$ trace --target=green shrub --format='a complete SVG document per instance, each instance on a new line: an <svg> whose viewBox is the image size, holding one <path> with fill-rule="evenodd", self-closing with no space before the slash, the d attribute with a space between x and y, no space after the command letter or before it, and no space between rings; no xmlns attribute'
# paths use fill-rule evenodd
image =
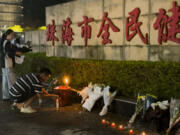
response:
<svg viewBox="0 0 180 135"><path fill-rule="evenodd" d="M69 59L65 58L53 57L46 57L44 54L39 53L35 54L27 54L25 61L22 65L16 65L16 72L19 73L37 72L42 67L49 67L52 71L54 76L58 76L62 78L65 74L71 77L71 86L75 88L80 89L87 85L89 82L98 83L103 83L110 86L114 89L119 91L118 95L129 98L135 98L138 92L143 94L147 93L156 95L161 99L168 99L172 97L180 98L180 63L176 62L156 62L134 61L109 61L89 60Z"/></svg>

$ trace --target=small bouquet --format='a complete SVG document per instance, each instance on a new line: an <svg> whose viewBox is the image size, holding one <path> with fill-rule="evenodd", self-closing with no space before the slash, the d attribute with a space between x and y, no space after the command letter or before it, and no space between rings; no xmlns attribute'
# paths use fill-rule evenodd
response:
<svg viewBox="0 0 180 135"><path fill-rule="evenodd" d="M135 112L132 116L129 121L128 127L132 127L131 126L134 122L138 114L143 111L143 117L144 115L148 109L151 105L151 104L155 102L157 98L153 95L148 94L146 95L141 96L138 94L136 106Z"/></svg>
<svg viewBox="0 0 180 135"><path fill-rule="evenodd" d="M98 114L101 116L102 116L106 115L108 111L108 107L112 102L117 93L116 91L112 93L108 90L110 90L110 88L108 85L106 88L105 86L103 93L104 93L103 96L104 101L104 105L100 113Z"/></svg>
<svg viewBox="0 0 180 135"><path fill-rule="evenodd" d="M92 84L91 86L86 89L88 90L86 90L88 94L88 99L87 97L83 105L83 108L88 109L86 110L91 111L96 101L103 96L102 88L98 85L94 85L94 87Z"/></svg>
<svg viewBox="0 0 180 135"><path fill-rule="evenodd" d="M129 121L129 126L128 124L129 128L134 122L137 116L143 109L145 105L145 100L146 96L139 96L138 94L137 101L135 111L135 112L132 116Z"/></svg>
<svg viewBox="0 0 180 135"><path fill-rule="evenodd" d="M91 111L94 106L94 105L98 99L102 97L103 96L104 101L104 105L100 113L98 114L101 116L102 116L106 115L108 111L108 107L112 102L116 94L116 91L112 93L110 91L110 87L108 86L106 86L106 88L104 84L94 84L93 86L91 82L89 85L79 92L78 91L79 95L83 98L82 99L81 103L83 104L82 107L89 111Z"/></svg>
<svg viewBox="0 0 180 135"><path fill-rule="evenodd" d="M180 122L180 100L178 99L171 99L170 106L170 122L169 127L167 131L167 135L168 135L173 127L179 122Z"/></svg>

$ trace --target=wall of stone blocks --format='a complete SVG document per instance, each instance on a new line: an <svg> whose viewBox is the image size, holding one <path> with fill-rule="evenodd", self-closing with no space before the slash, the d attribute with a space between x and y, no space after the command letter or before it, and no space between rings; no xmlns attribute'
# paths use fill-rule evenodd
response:
<svg viewBox="0 0 180 135"><path fill-rule="evenodd" d="M153 29L153 25L154 23L160 8L164 8L167 12L172 6L172 0L75 0L68 3L60 4L52 6L46 8L46 25L51 24L53 19L55 20L56 28L56 35L59 39L59 42L55 42L55 46L52 46L52 42L46 42L46 52L47 56L56 56L72 58L87 59L96 59L103 60L101 59L110 60L133 60L154 61L158 61L162 60L169 61L180 61L180 45L174 42L169 41L160 45L159 45L157 41L158 37L158 31ZM148 45L144 44L138 35L138 33L130 42L126 40L125 35L125 29L126 17L128 17L128 13L137 7L140 7L141 13L138 20L143 23L140 27L143 34L148 33L149 42ZM112 21L120 30L120 32L114 32L110 29L110 39L112 40L112 44L107 44L102 47L102 39L97 37L100 27L102 18L104 12L108 12L108 16ZM82 21L84 15L91 17L96 20L90 24L92 28L92 32L91 39L88 40L88 45L86 48L84 45L84 40L81 36L81 28L77 26L77 23ZM63 22L67 17L71 18L72 23L71 26L74 33L71 47L66 45L61 42L61 32L60 30ZM36 45L40 41L34 37L36 35L36 31L32 37L34 41L32 42ZM176 0L176 1L180 7L180 0ZM179 34L176 36L180 37Z"/></svg>
<svg viewBox="0 0 180 135"><path fill-rule="evenodd" d="M25 32L25 42L30 41L31 41L33 52L46 52L46 45L47 47L46 38L46 31L42 31L42 30L40 31L29 31Z"/></svg>

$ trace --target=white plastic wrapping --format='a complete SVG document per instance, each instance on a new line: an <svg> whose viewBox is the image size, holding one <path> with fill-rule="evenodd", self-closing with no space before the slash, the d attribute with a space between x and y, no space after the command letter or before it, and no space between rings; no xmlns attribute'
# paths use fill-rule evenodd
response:
<svg viewBox="0 0 180 135"><path fill-rule="evenodd" d="M109 91L110 87L108 85L106 88L105 86L103 93L104 105L100 113L98 114L101 116L102 116L106 115L108 111L108 107L112 102L114 98L115 97L117 92L116 91L111 94Z"/></svg>
<svg viewBox="0 0 180 135"><path fill-rule="evenodd" d="M95 86L93 91L92 89L90 90L88 90L88 96L89 96L86 100L82 107L89 111L91 111L95 103L99 98L103 96L103 92L102 91L101 92L102 88L98 86Z"/></svg>
<svg viewBox="0 0 180 135"><path fill-rule="evenodd" d="M88 97L88 87L83 88L78 94L82 97L81 105L82 104L83 104Z"/></svg>
<svg viewBox="0 0 180 135"><path fill-rule="evenodd" d="M16 55L15 58L15 63L20 64L22 64L24 61L25 56L24 55L17 57Z"/></svg>
<svg viewBox="0 0 180 135"><path fill-rule="evenodd" d="M154 103L152 103L151 106L153 109L154 111L155 109L156 108L154 107L159 106L160 109L164 110L168 109L169 104L167 100L165 101Z"/></svg>
<svg viewBox="0 0 180 135"><path fill-rule="evenodd" d="M89 97L88 92L92 91L92 84L91 83L88 85L89 86L84 88L79 92L78 93L82 98L81 104L83 104L88 97L88 95Z"/></svg>
<svg viewBox="0 0 180 135"><path fill-rule="evenodd" d="M90 112L94 106L97 100L103 96L104 101L104 105L100 113L98 114L101 116L102 116L106 115L108 111L108 107L112 102L116 94L116 90L114 93L109 92L110 88L109 86L106 87L102 84L96 84L92 85L91 83L87 86L89 87L86 87L79 92L78 93L82 98L81 104L84 104L81 106Z"/></svg>
<svg viewBox="0 0 180 135"><path fill-rule="evenodd" d="M169 126L170 128L173 127L173 124L176 123L175 121L180 118L180 99L173 99L172 97L170 104L170 122Z"/></svg>

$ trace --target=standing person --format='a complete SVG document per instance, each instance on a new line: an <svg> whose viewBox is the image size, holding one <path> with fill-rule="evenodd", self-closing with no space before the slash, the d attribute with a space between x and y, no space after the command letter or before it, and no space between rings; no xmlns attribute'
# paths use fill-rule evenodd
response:
<svg viewBox="0 0 180 135"><path fill-rule="evenodd" d="M13 30L9 29L3 34L0 45L1 49L1 60L2 76L2 99L4 100L8 100L10 99L9 90L13 84L15 80L15 75L13 69L15 65L15 56L21 56L22 53L18 51L17 50L16 46L15 46L10 42L12 41L14 37L14 33Z"/></svg>

